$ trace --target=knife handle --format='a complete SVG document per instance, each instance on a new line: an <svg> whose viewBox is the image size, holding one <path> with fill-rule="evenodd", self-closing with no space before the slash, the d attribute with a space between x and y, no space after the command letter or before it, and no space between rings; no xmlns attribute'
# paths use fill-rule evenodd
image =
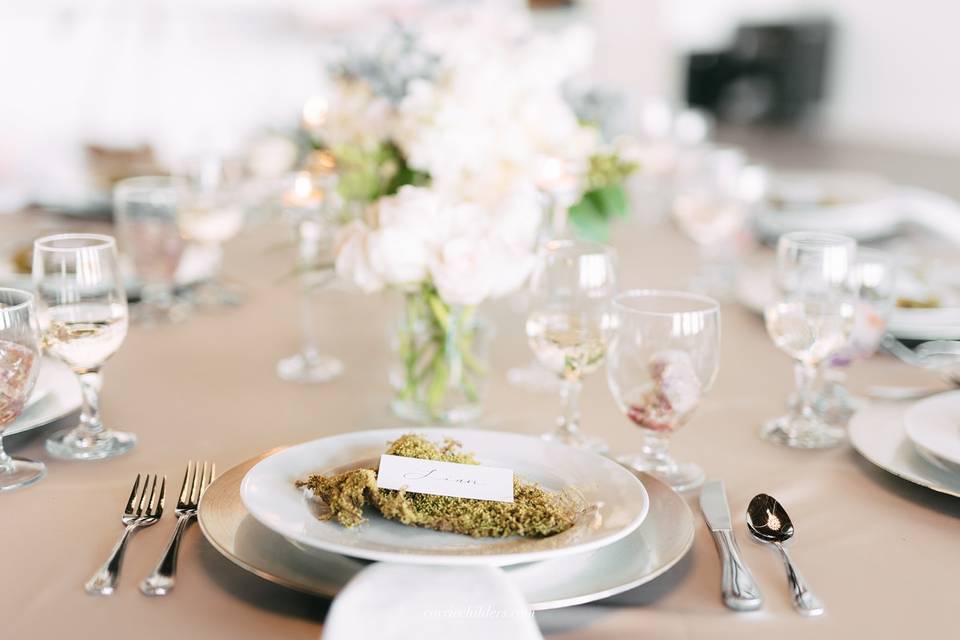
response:
<svg viewBox="0 0 960 640"><path fill-rule="evenodd" d="M720 556L722 568L722 596L725 604L728 608L739 611L757 610L762 606L762 596L758 586L751 573L742 559L739 547L731 530L712 530L712 534Z"/></svg>

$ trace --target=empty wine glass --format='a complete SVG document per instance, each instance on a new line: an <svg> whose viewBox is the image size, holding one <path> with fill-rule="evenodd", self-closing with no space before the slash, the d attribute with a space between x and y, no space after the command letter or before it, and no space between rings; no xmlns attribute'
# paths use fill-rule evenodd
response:
<svg viewBox="0 0 960 640"><path fill-rule="evenodd" d="M856 400L845 387L846 368L856 361L869 358L876 352L885 333L889 317L894 308L895 266L892 256L882 251L860 247L857 251L856 261L852 275L858 298L855 309L853 329L849 343L825 363L821 374L822 382L813 402L818 413L827 421L833 424L846 424L859 405Z"/></svg>
<svg viewBox="0 0 960 640"><path fill-rule="evenodd" d="M37 482L46 475L46 466L41 462L12 457L5 452L2 443L3 430L20 414L31 395L39 372L41 356L37 322L32 294L14 289L0 288L0 491L11 490Z"/></svg>
<svg viewBox="0 0 960 640"><path fill-rule="evenodd" d="M180 173L183 179L184 190L178 212L179 229L187 241L208 248L217 258L210 278L193 289L190 299L197 304L205 306L236 306L242 301L241 295L223 282L221 275L223 244L237 235L243 227L245 216L241 190L246 176L246 165L241 159L212 155L187 159L181 164Z"/></svg>
<svg viewBox="0 0 960 640"><path fill-rule="evenodd" d="M146 324L182 321L187 315L187 306L174 295L175 276L185 245L178 221L178 210L182 203L186 189L185 182L179 178L160 176L144 176L123 180L117 183L113 192L115 218L125 251L132 258L141 287L140 302L135 311L135 319Z"/></svg>
<svg viewBox="0 0 960 640"><path fill-rule="evenodd" d="M616 254L611 246L567 240L556 240L547 243L540 252L530 283L531 304L526 326L529 344L542 365L560 379L563 408L556 431L544 436L564 443L597 451L605 451L607 447L602 440L585 436L580 429L579 400L583 377L599 368L603 362L614 330L610 309L610 300L617 288Z"/></svg>
<svg viewBox="0 0 960 640"><path fill-rule="evenodd" d="M736 237L745 224L749 207L750 179L760 176L756 169L747 167L745 155L739 149L723 147L699 146L681 154L676 175L672 208L673 217L684 234L696 243L700 253L699 272L692 284L695 289L710 295L725 297L729 294L735 277L736 251Z"/></svg>
<svg viewBox="0 0 960 640"><path fill-rule="evenodd" d="M297 243L297 270L300 299L300 323L301 345L299 352L277 362L277 375L284 380L303 383L321 383L340 376L344 369L342 361L334 356L321 354L318 348L313 311L313 294L332 282L335 276L333 269L333 244L338 216L343 206L336 192L336 177L332 174L317 176L302 170L292 175L282 197L282 213L295 227Z"/></svg>
<svg viewBox="0 0 960 640"><path fill-rule="evenodd" d="M83 404L79 425L72 430L57 433L46 441L46 449L55 457L83 460L113 457L129 451L137 441L133 434L106 429L100 420L99 395L102 384L101 367L120 347L126 336L128 325L128 310L122 274L119 267L115 240L111 236L91 234L61 234L40 238L34 242L33 273L43 345L47 351L67 364L78 377L83 395Z"/></svg>
<svg viewBox="0 0 960 640"><path fill-rule="evenodd" d="M712 386L718 372L721 326L719 304L709 297L680 291L634 290L619 294L613 301L616 329L616 338L608 354L607 373L610 390L620 410L643 431L643 443L639 453L622 456L617 459L633 469L653 474L678 491L688 490L701 485L704 480L704 471L695 463L679 463L667 452L670 435L689 420L703 397Z"/></svg>
<svg viewBox="0 0 960 640"><path fill-rule="evenodd" d="M814 405L818 367L847 345L853 331L857 296L853 275L856 257L856 243L853 239L837 234L813 232L793 232L781 236L777 250L776 291L774 299L764 310L767 330L775 345L795 360L798 399L786 415L767 422L761 428L761 436L765 439L798 448L823 448L837 445L844 440L844 429L828 424L817 412Z"/></svg>

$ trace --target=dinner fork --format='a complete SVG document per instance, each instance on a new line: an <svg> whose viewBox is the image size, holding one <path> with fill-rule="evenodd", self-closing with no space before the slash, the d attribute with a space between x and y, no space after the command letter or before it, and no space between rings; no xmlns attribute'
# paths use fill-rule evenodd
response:
<svg viewBox="0 0 960 640"><path fill-rule="evenodd" d="M178 553L181 537L192 519L196 517L199 500L215 476L215 464L204 461L201 468L200 463L189 461L185 473L181 490L176 508L177 523L176 528L158 564L150 575L140 583L140 591L147 596L164 596L174 588Z"/></svg>
<svg viewBox="0 0 960 640"><path fill-rule="evenodd" d="M164 505L166 476L164 476L157 491L157 475L150 476L144 474L142 489L140 489L141 474L138 474L122 516L122 522L125 527L123 534L111 552L107 561L85 585L85 591L92 595L109 595L114 592L118 579L126 544L131 533L138 529L155 524L161 517Z"/></svg>

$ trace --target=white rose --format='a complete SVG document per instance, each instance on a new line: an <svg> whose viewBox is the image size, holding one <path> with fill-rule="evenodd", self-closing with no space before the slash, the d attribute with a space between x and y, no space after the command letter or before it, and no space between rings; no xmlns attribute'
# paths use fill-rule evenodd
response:
<svg viewBox="0 0 960 640"><path fill-rule="evenodd" d="M492 281L487 243L483 238L463 237L449 240L435 257L430 267L432 279L442 299L449 304L456 304L469 306L479 304L489 295Z"/></svg>
<svg viewBox="0 0 960 640"><path fill-rule="evenodd" d="M337 274L344 279L354 283L362 290L367 293L375 292L383 288L384 283L371 264L368 244L371 232L367 226L361 222L355 220L340 231L335 248L335 265Z"/></svg>
<svg viewBox="0 0 960 640"><path fill-rule="evenodd" d="M377 230L370 234L367 246L369 253L369 263L376 274L385 282L394 285L405 285L420 282L426 278L429 256L425 245L415 231L399 227L391 227Z"/></svg>

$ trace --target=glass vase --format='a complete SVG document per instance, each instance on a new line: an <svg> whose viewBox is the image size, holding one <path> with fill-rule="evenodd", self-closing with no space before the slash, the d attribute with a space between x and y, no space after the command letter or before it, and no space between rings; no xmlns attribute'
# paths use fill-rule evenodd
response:
<svg viewBox="0 0 960 640"><path fill-rule="evenodd" d="M482 414L489 370L489 344L492 333L489 327L475 316L476 307L447 305L432 287L404 294L401 316L395 326L391 342L395 361L390 377L394 395L391 408L398 417L415 422L454 424L472 421Z"/></svg>

